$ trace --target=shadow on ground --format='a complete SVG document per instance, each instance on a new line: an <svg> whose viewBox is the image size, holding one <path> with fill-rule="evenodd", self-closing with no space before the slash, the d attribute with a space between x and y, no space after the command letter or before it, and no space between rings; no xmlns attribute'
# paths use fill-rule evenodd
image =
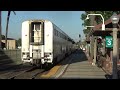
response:
<svg viewBox="0 0 120 90"><path fill-rule="evenodd" d="M0 50L0 72L3 71L8 71L10 68L10 70L15 68L11 68L18 65L22 62L17 63L19 62L17 61L21 61L19 60L20 58L20 54L19 56L20 52L19 54L18 50ZM19 59L18 60L18 58L19 58Z"/></svg>
<svg viewBox="0 0 120 90"><path fill-rule="evenodd" d="M68 60L64 63L60 63L60 65L63 65L76 63L82 62L81 63L87 63L83 61L88 61L89 64L88 57L86 55L85 51L84 51L80 49L79 49L77 50L73 53L61 61L63 61ZM111 76L106 74L104 74L102 75L106 78L100 78L101 79L111 79ZM100 79L98 78L84 78L85 79ZM71 62L67 62L71 59L73 60ZM80 78L80 79L84 79L82 78ZM99 66L98 68L100 68ZM82 72L84 72L83 70ZM98 72L97 70L96 72ZM67 60L67 58L68 58L68 59ZM83 65L84 67L84 64ZM87 64L85 64L85 65L86 65ZM92 65L91 66L92 68ZM85 72L86 72L86 71L85 70ZM100 72L101 72L101 71L100 70ZM103 72L104 72L104 71L103 70ZM94 73L94 72L93 71L93 73ZM97 74L96 73L96 75L97 75ZM65 77L65 79L66 79L66 78ZM74 78L73 77L73 79L74 79Z"/></svg>
<svg viewBox="0 0 120 90"><path fill-rule="evenodd" d="M61 62L64 62L62 61L67 60L65 63L60 63L60 65L63 65L75 63L86 61L88 60L88 59L84 51L80 49L79 49L75 51L68 56L61 60ZM73 60L71 62L67 62L71 59Z"/></svg>

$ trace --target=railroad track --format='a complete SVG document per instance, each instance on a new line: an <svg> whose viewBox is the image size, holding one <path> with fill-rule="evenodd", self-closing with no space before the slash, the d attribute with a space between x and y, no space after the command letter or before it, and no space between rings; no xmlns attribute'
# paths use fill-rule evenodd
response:
<svg viewBox="0 0 120 90"><path fill-rule="evenodd" d="M44 69L40 69L34 66L35 67L31 66L33 67L30 66L26 67L23 66L18 69L9 71L8 71L4 73L1 73L0 75L0 79L35 79L35 78L37 75L42 73L46 71Z"/></svg>
<svg viewBox="0 0 120 90"><path fill-rule="evenodd" d="M41 74L46 71L43 69L39 69L33 68L32 70L28 70L22 73L21 73L13 78L10 79L35 79L36 76Z"/></svg>
<svg viewBox="0 0 120 90"><path fill-rule="evenodd" d="M11 68L13 69L8 69L8 68L4 71L3 69L2 73L0 70L0 79L42 79L42 77L41 76L45 74L46 76L46 72L47 74L50 70L41 69L34 66L28 65L22 65L21 63L21 65L14 67ZM55 66L64 60L65 58L64 59L57 63ZM57 76L59 77L62 75ZM67 56L66 60L68 58ZM69 58L71 57L70 55Z"/></svg>

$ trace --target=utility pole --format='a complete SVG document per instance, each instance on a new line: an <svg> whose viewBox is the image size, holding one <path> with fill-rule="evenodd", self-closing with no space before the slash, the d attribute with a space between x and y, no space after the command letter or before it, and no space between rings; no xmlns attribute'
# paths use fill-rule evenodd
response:
<svg viewBox="0 0 120 90"><path fill-rule="evenodd" d="M94 36L92 34L90 44L90 56L93 61L94 51ZM95 16L90 16L90 25L93 26L94 24ZM91 32L92 30L94 28L91 28ZM91 13L92 15L92 10Z"/></svg>
<svg viewBox="0 0 120 90"><path fill-rule="evenodd" d="M0 49L2 49L2 48L1 39L2 41L1 35L2 37L1 33L2 29L1 20L1 10L0 12Z"/></svg>
<svg viewBox="0 0 120 90"><path fill-rule="evenodd" d="M88 55L90 55L90 50L89 49L90 47L88 42L87 45L87 50L86 50ZM89 39L89 37L90 36L86 35L86 39Z"/></svg>
<svg viewBox="0 0 120 90"><path fill-rule="evenodd" d="M118 55L117 52L118 51L117 48L118 50L117 43L117 33L118 29L117 28L113 28L113 79L117 79L117 60L118 62L117 58L118 60L117 55Z"/></svg>
<svg viewBox="0 0 120 90"><path fill-rule="evenodd" d="M117 45L118 47L117 43L118 45L117 40L117 33L118 29L117 28L119 20L119 18L115 12L111 18L111 20L113 24L113 59L112 57L113 61L113 70L112 74L113 72L113 77L111 78L116 79L118 79L117 68L117 63L118 59L117 54L118 56L118 50L116 49L118 49Z"/></svg>
<svg viewBox="0 0 120 90"><path fill-rule="evenodd" d="M95 39L94 46L94 58L93 63L95 66L96 62L97 50L97 37L93 38Z"/></svg>

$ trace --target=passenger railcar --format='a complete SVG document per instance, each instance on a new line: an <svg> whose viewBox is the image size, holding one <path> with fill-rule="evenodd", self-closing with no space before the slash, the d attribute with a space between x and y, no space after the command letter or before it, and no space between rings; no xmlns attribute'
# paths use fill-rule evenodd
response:
<svg viewBox="0 0 120 90"><path fill-rule="evenodd" d="M65 33L53 23L51 21L47 20L27 20L29 21L24 21L22 24L22 42L21 55L23 63L29 62L30 63L34 65L53 64L59 61L67 55L74 51L74 45L73 47L74 40L72 39Z"/></svg>

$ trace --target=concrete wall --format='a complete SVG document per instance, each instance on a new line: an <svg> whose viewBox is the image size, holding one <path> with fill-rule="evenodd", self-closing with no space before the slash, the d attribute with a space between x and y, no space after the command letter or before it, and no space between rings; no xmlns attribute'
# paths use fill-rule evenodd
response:
<svg viewBox="0 0 120 90"><path fill-rule="evenodd" d="M16 63L18 63L16 64L21 63L21 50L19 49L16 49L12 50L0 50L0 64L5 64L3 62L7 63L6 62Z"/></svg>

